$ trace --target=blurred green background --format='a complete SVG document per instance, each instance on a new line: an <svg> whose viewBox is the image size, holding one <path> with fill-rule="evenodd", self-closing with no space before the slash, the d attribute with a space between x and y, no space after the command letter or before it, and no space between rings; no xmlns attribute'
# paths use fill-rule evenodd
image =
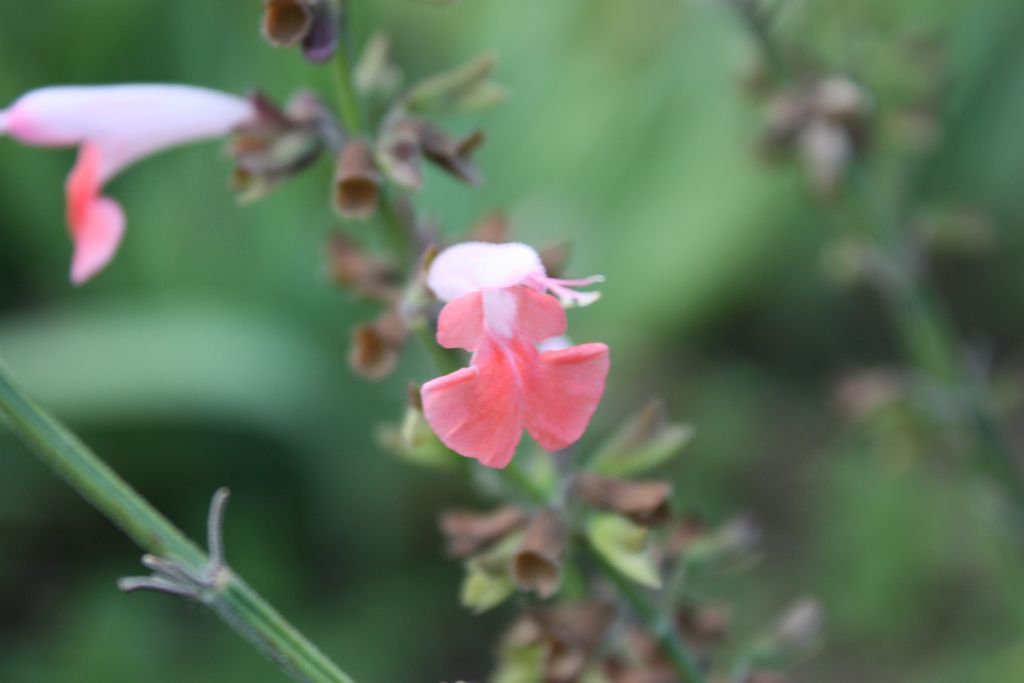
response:
<svg viewBox="0 0 1024 683"><path fill-rule="evenodd" d="M498 79L512 91L507 103L481 118L490 138L479 159L489 181L477 192L433 174L418 203L453 236L495 207L511 212L520 238L540 244L573 240L572 273L608 275L601 304L571 314L574 338L609 342L615 361L609 394L595 422L595 437L652 393L665 396L675 416L695 424L699 438L672 471L680 503L717 521L744 511L764 525L766 558L756 573L728 589L740 633L752 633L795 596L815 594L827 610L828 642L797 674L804 681L1024 682L1024 554L992 520L990 497L969 464L936 447L907 406L853 424L836 409L835 387L850 371L898 363L894 341L873 295L838 285L831 266L837 230L808 196L798 167L761 163L755 149L761 114L742 84L753 51L734 16L715 0L470 0L440 7L409 0L353 0L353 23L360 40L376 27L391 32L407 76L423 76L493 48L501 56ZM443 558L434 516L443 506L474 501L464 481L401 464L375 446L371 428L400 414L406 379L430 377L426 358L413 347L391 380L369 384L353 376L345 361L349 329L373 310L326 284L323 243L336 224L327 200L326 163L254 205L238 207L227 188L229 165L214 143L176 150L131 169L109 186L129 214L128 236L113 266L83 289L67 284L68 249L61 188L73 152L30 149L2 139L0 150L0 353L30 389L172 519L199 537L209 495L222 484L235 491L226 526L231 564L361 681L481 680L491 665L493 642L511 611L476 618L456 605L459 565ZM788 0L777 28L815 60L873 86L881 125L873 153L879 176L908 195L906 218L967 209L985 216L995 248L938 257L936 272L968 337L991 350L1018 451L1024 432L1019 399L1024 335L1024 142L1024 6L1017 0ZM158 595L117 595L114 580L140 571L137 550L7 435L0 435L0 682L57 683L88 681L277 681L280 675L205 611ZM257 86L282 99L302 85L328 89L328 73L259 39L259 2L7 1L0 3L0 103L45 84L176 81L242 93ZM474 124L469 117L448 122L458 131Z"/></svg>

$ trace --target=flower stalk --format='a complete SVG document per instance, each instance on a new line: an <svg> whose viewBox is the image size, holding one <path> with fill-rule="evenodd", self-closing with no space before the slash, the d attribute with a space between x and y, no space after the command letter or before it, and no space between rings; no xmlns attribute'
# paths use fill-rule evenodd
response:
<svg viewBox="0 0 1024 683"><path fill-rule="evenodd" d="M596 566L663 649L682 683L704 683L705 678L694 656L670 622L647 599L638 588L598 556ZM335 65L335 79L342 122L352 130L364 131L365 127L361 119L353 85L353 74L343 46L339 49ZM415 241L404 224L393 194L395 188L384 187L380 213L385 230L389 232L396 257L411 265L410 260L417 257L408 250L409 243ZM448 373L460 367L455 350L443 348L436 343L433 332L422 316L417 316L410 324L412 333L417 337L442 373ZM542 505L548 502L549 495L524 473L516 460L512 460L501 472L505 481L535 504Z"/></svg>
<svg viewBox="0 0 1024 683"><path fill-rule="evenodd" d="M846 187L852 199L868 217L868 235L888 262L888 272L873 279L907 362L952 397L961 408L961 425L970 435L976 463L997 484L1013 507L1013 521L1019 526L1024 520L1024 473L1003 429L984 379L973 366L965 343L934 285L919 270L894 208L884 197L863 160L852 158L845 173ZM730 5L763 54L765 60L780 83L787 84L794 80L794 71L779 44L772 35L766 16L755 3L744 0L730 0Z"/></svg>
<svg viewBox="0 0 1024 683"><path fill-rule="evenodd" d="M191 576L203 576L215 562L219 570L197 598L294 680L303 683L354 683L354 679L343 672L325 655L217 557L210 558L74 435L27 396L12 377L8 368L0 360L0 413L8 418L11 429L44 463L152 557L151 567L172 565ZM211 523L211 546L220 547L219 527L215 534Z"/></svg>

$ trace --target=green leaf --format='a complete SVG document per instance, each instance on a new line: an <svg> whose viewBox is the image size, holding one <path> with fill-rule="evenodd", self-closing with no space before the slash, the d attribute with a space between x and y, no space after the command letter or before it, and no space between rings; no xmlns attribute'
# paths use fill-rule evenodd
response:
<svg viewBox="0 0 1024 683"><path fill-rule="evenodd" d="M466 563L466 572L460 592L460 601L462 605L479 614L495 607L503 602L516 591L516 586L510 572L510 561L520 544L522 537L521 532L504 537L502 541L485 553L469 559Z"/></svg>
<svg viewBox="0 0 1024 683"><path fill-rule="evenodd" d="M649 546L647 529L634 524L625 518L614 514L606 513L592 515L586 525L587 538L594 549L598 553L619 572L636 583L652 588L661 588L661 579L655 561Z"/></svg>
<svg viewBox="0 0 1024 683"><path fill-rule="evenodd" d="M496 64L496 56L492 53L486 53L473 60L448 71L431 76L410 88L403 100L408 110L417 113L447 113L477 111L494 106L505 98L505 89L488 80Z"/></svg>
<svg viewBox="0 0 1024 683"><path fill-rule="evenodd" d="M693 438L695 431L692 426L680 423L668 423L663 404L657 400L651 400L642 410L625 422L588 463L587 470L609 477L628 477L649 471L667 462L680 453Z"/></svg>

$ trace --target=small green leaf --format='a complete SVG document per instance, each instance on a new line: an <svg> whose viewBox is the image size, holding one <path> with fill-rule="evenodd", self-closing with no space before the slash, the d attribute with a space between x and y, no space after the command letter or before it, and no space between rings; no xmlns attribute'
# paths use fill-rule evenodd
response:
<svg viewBox="0 0 1024 683"><path fill-rule="evenodd" d="M522 533L514 533L507 536L498 544L484 553L469 559L466 563L466 573L461 587L460 598L461 604L478 614L491 609L502 603L515 592L516 586L510 572L510 560L520 545L522 538Z"/></svg>
<svg viewBox="0 0 1024 683"><path fill-rule="evenodd" d="M661 579L655 561L649 547L647 529L634 524L625 518L614 514L607 513L592 515L586 524L586 534L591 545L605 560L626 577L642 585L652 588L661 588Z"/></svg>
<svg viewBox="0 0 1024 683"><path fill-rule="evenodd" d="M461 604L479 614L499 605L515 591L515 585L507 571L494 569L479 562L470 561L467 566L467 573L463 582L460 597Z"/></svg>
<svg viewBox="0 0 1024 683"><path fill-rule="evenodd" d="M492 53L486 53L473 60L448 71L431 76L410 88L403 100L408 110L415 113L446 113L478 111L498 104L505 97L505 90L488 79L496 64L496 56Z"/></svg>
<svg viewBox="0 0 1024 683"><path fill-rule="evenodd" d="M695 432L692 426L680 423L668 423L663 404L657 400L652 400L618 430L588 463L587 468L595 473L611 477L626 477L642 473L660 466L679 454L692 439Z"/></svg>
<svg viewBox="0 0 1024 683"><path fill-rule="evenodd" d="M440 442L427 424L421 413L413 408L408 408L401 425L388 424L380 427L377 432L378 443L393 454L410 463L435 469L448 470L456 469L462 461Z"/></svg>

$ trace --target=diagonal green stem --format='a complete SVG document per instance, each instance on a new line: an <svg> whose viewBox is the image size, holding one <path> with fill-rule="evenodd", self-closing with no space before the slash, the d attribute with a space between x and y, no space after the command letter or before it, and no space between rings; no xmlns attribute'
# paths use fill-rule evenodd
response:
<svg viewBox="0 0 1024 683"><path fill-rule="evenodd" d="M705 677L697 661L680 638L677 630L666 615L655 607L643 593L640 588L610 565L597 551L592 554L596 565L610 582L615 586L618 592L631 607L649 633L656 639L679 678L680 683L704 683Z"/></svg>
<svg viewBox="0 0 1024 683"><path fill-rule="evenodd" d="M6 366L0 360L0 413L8 418L14 433L50 467L85 499L115 524L141 548L148 552L179 564L192 573L199 574L208 566L209 557L135 491L72 433L30 399L15 382ZM236 631L295 680L304 683L354 683L353 679L344 673L239 577L229 571L211 589L202 595L202 601Z"/></svg>

